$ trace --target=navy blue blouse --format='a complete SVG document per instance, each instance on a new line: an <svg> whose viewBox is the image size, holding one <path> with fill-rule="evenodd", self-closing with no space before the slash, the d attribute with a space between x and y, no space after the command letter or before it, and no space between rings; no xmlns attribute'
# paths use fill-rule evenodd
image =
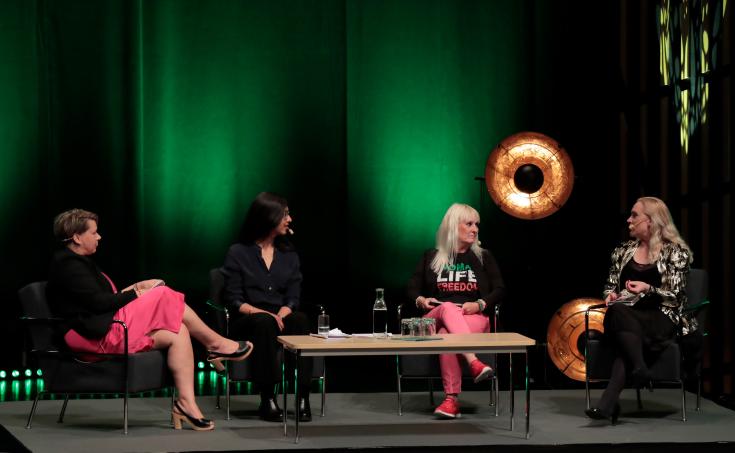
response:
<svg viewBox="0 0 735 453"><path fill-rule="evenodd" d="M238 243L231 246L226 256L223 271L225 278L224 301L232 310L239 312L241 304L247 303L255 307L274 313L284 306L289 307L293 312L299 307L302 276L298 255L293 251L282 251L276 247L270 269L267 268L262 256L260 247L254 243L246 245Z"/></svg>

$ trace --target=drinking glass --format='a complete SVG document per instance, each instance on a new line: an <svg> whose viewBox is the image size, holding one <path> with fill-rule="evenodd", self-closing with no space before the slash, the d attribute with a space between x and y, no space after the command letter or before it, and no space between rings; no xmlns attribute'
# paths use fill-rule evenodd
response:
<svg viewBox="0 0 735 453"><path fill-rule="evenodd" d="M320 314L318 318L318 334L328 336L328 335L330 328L329 321L330 323L329 316L330 315L324 314Z"/></svg>

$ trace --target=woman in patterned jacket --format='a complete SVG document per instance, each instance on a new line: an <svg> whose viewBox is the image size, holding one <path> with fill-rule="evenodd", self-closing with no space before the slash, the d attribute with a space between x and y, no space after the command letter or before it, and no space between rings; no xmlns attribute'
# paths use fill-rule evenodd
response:
<svg viewBox="0 0 735 453"><path fill-rule="evenodd" d="M586 410L587 416L593 419L607 419L616 423L620 410L618 399L628 376L637 389L650 383L651 377L645 358L663 351L675 338L677 329L681 328L684 334L696 329L694 322L683 317L682 310L686 303L686 281L692 257L690 249L679 233L664 202L656 197L641 197L633 206L627 222L632 239L618 246L611 255L612 264L603 295L608 306L604 321L605 338L613 345L616 357L613 363L610 380L597 406Z"/></svg>

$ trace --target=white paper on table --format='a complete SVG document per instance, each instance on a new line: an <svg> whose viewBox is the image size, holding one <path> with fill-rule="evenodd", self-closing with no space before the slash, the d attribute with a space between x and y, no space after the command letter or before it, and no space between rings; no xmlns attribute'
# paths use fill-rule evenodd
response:
<svg viewBox="0 0 735 453"><path fill-rule="evenodd" d="M353 336L351 335L343 332L338 328L334 328L329 331L328 336L330 338L345 338Z"/></svg>
<svg viewBox="0 0 735 453"><path fill-rule="evenodd" d="M367 337L372 338L376 336L372 333L356 333L351 335L354 337ZM388 338L389 337L392 336L392 333L387 333Z"/></svg>

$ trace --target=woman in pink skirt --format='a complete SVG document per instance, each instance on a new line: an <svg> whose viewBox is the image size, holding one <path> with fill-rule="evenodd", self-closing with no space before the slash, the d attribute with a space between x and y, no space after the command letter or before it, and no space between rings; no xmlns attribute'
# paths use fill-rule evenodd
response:
<svg viewBox="0 0 735 453"><path fill-rule="evenodd" d="M214 422L204 418L195 400L194 389L194 355L190 337L194 337L208 348L208 359L221 369L223 360L243 360L253 351L250 342L238 342L222 337L208 327L184 301L184 295L163 285L163 280L145 280L118 291L110 278L101 271L90 257L96 250L101 237L97 232L98 215L77 208L58 214L54 221L54 236L64 246L53 255L46 292L54 314L67 320L62 331L65 341L71 350L79 352L106 353L124 353L123 327L112 320L122 320L128 326L128 352L132 353L154 349L167 349L168 365L172 373L178 396L172 415L176 429L180 429L182 421L188 422L194 430L210 430L214 428Z"/></svg>

